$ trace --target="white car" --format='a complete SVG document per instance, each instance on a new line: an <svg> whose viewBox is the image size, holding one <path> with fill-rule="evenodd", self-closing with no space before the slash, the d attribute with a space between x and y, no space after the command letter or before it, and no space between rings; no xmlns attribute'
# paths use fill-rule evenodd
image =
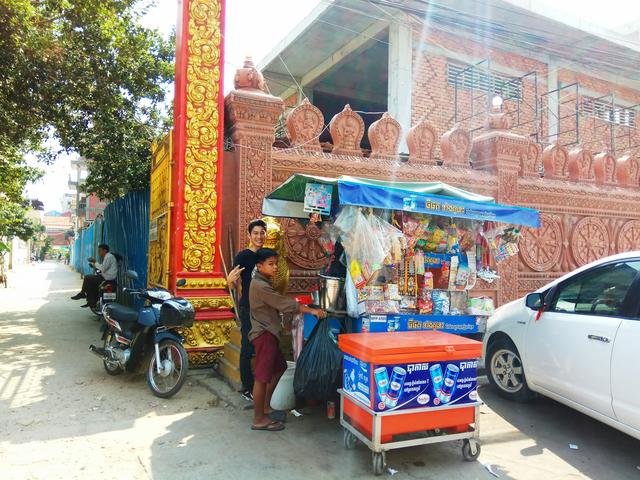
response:
<svg viewBox="0 0 640 480"><path fill-rule="evenodd" d="M523 298L500 307L489 320L483 344L483 354L489 383L504 397L518 401L527 401L540 394L561 402L640 440L640 250L604 258L573 271Z"/></svg>

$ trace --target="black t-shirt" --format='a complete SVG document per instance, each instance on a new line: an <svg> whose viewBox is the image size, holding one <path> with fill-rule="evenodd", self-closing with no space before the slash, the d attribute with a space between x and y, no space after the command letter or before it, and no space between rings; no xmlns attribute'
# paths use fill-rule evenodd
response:
<svg viewBox="0 0 640 480"><path fill-rule="evenodd" d="M239 304L244 307L249 307L249 290L253 272L256 265L256 253L249 249L245 249L237 254L234 260L234 268L239 265L245 269L241 272L242 294Z"/></svg>

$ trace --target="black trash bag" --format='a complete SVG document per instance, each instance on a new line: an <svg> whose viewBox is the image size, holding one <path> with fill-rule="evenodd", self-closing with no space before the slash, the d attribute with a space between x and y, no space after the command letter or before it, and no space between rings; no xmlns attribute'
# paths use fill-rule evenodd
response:
<svg viewBox="0 0 640 480"><path fill-rule="evenodd" d="M318 321L307 344L304 346L296 364L294 379L294 389L296 396L311 400L317 400L322 401L337 398L337 389L341 387L342 375L342 366L343 354L339 349L330 328L330 323L328 319Z"/></svg>

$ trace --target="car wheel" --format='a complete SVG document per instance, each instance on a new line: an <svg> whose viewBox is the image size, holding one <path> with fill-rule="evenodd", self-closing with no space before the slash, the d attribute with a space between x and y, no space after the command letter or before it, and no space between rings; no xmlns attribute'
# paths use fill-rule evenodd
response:
<svg viewBox="0 0 640 480"><path fill-rule="evenodd" d="M530 401L536 397L535 393L529 389L526 379L522 362L518 351L513 342L506 338L500 338L489 345L485 367L486 367L487 375L490 383L502 397L519 402L525 402Z"/></svg>

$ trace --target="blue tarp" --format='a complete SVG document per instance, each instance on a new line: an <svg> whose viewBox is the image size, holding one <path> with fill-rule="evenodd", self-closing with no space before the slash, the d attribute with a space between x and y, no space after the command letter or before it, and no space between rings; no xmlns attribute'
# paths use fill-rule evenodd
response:
<svg viewBox="0 0 640 480"><path fill-rule="evenodd" d="M111 251L123 255L125 268L135 270L139 277L138 286L146 285L147 269L147 259L149 227L149 211L150 205L149 190L141 192L131 192L124 197L109 204L104 211L104 223L103 242L109 245ZM119 280L118 284L125 284ZM123 275L124 271L119 273Z"/></svg>
<svg viewBox="0 0 640 480"><path fill-rule="evenodd" d="M527 208L484 202L479 202L438 195L427 194L378 185L358 183L342 180L338 180L338 187L339 200L341 205L349 205L396 210L406 210L435 215L486 221L493 221L539 228L540 225L539 214L536 210Z"/></svg>
<svg viewBox="0 0 640 480"><path fill-rule="evenodd" d="M88 263L88 258L93 257L100 261L97 248L100 243L106 243L112 252L123 256L118 275L118 286L122 287L131 284L125 277L126 270L131 269L136 271L140 277L135 286L146 286L148 237L149 231L149 211L150 205L149 190L141 192L133 192L109 204L106 208L103 215L98 217L91 225L77 232L73 245L71 256L71 265L79 272L84 275L94 273ZM128 299L122 299L125 303Z"/></svg>

